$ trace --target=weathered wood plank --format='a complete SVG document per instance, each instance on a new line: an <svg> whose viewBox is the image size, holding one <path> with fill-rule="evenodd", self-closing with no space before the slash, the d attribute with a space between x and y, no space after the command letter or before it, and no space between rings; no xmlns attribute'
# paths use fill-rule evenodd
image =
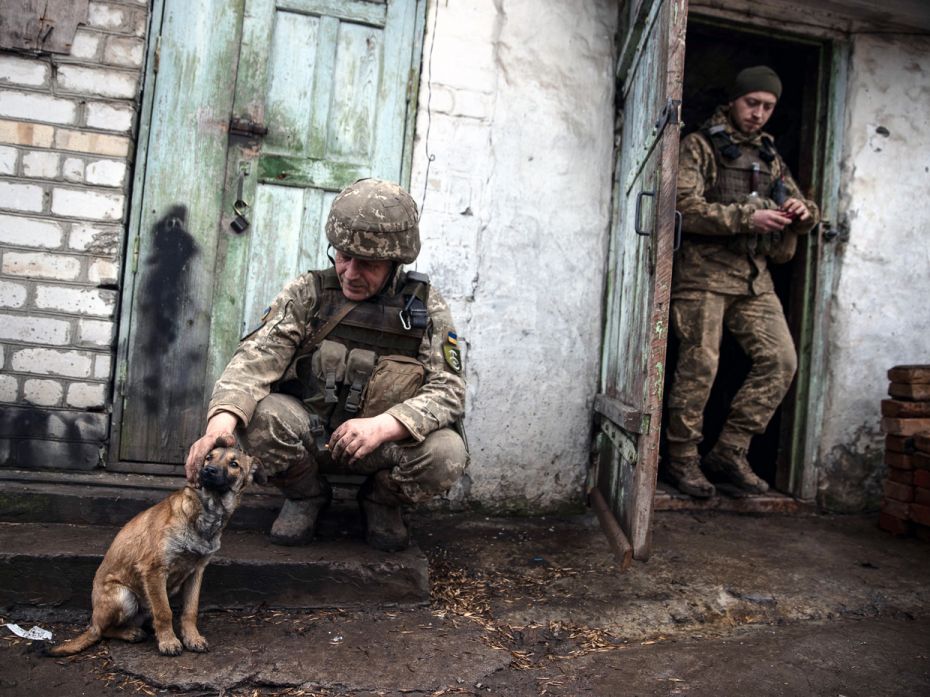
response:
<svg viewBox="0 0 930 697"><path fill-rule="evenodd" d="M329 16L343 20L367 24L377 27L384 27L386 20L385 0L379 0L375 2L368 0L277 0L277 7L282 10L320 16Z"/></svg>
<svg viewBox="0 0 930 697"><path fill-rule="evenodd" d="M383 56L383 32L370 27L342 23L339 31L335 70L332 77L333 93L327 125L327 157L343 162L370 162L374 137L373 128L375 121L376 109L381 106L379 98ZM391 73L397 66L386 67L385 82L396 90L394 77Z"/></svg>
<svg viewBox="0 0 930 697"><path fill-rule="evenodd" d="M87 24L89 0L3 0L0 18L0 49L15 49L51 53L70 54L78 24Z"/></svg>
<svg viewBox="0 0 930 697"><path fill-rule="evenodd" d="M318 107L313 78L318 46L321 42L319 18L287 13L278 13L274 25L269 68L269 81L265 103L265 125L269 130L268 135L263 138L263 146L266 152L304 153L309 151L311 134L310 117Z"/></svg>

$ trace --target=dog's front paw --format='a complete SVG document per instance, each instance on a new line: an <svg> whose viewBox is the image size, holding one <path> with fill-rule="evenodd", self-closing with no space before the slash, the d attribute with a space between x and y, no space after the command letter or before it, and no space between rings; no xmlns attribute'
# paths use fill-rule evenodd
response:
<svg viewBox="0 0 930 697"><path fill-rule="evenodd" d="M173 637L163 640L158 640L158 647L160 654L168 656L176 656L181 654L183 649L182 643L178 638L173 636Z"/></svg>
<svg viewBox="0 0 930 697"><path fill-rule="evenodd" d="M185 635L183 642L186 649L196 652L206 652L210 649L207 640L200 633L193 635Z"/></svg>

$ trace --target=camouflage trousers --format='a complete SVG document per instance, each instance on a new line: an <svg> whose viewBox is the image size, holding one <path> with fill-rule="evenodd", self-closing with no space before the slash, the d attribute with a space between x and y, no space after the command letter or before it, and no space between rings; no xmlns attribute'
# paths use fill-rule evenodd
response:
<svg viewBox="0 0 930 697"><path fill-rule="evenodd" d="M261 460L269 482L277 486L287 498L307 498L319 495L323 487L321 473L337 473L370 475L382 469L389 469L391 479L399 491L399 495L409 503L416 503L445 492L460 478L467 464L468 454L461 436L450 428L436 430L419 443L385 443L372 453L350 466L342 466L332 460L329 451L317 452L310 429L309 414L300 401L290 396L274 393L259 402L249 426L238 433L243 446Z"/></svg>
<svg viewBox="0 0 930 697"><path fill-rule="evenodd" d="M770 292L749 296L737 296L706 292L689 292L686 297L673 299L670 310L672 327L680 342L678 361L668 399L667 439L670 456L680 458L695 456L702 437L703 413L717 372L723 327L727 327L752 362L751 370L733 400L718 442L739 449L747 448L753 436L763 432L788 390L797 367L795 348L778 297Z"/></svg>

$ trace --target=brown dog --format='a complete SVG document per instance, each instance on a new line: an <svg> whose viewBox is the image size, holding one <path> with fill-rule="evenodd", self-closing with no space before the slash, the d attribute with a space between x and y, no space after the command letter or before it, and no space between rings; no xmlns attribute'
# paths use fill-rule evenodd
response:
<svg viewBox="0 0 930 697"><path fill-rule="evenodd" d="M137 642L147 636L140 625L148 610L151 614L159 650L164 655L179 655L183 648L203 653L209 646L196 627L201 582L204 570L214 553L219 550L221 534L240 501L243 490L251 480L258 461L236 449L217 447L207 455L200 473L200 488L187 486L131 519L116 536L95 575L92 594L92 619L89 628L79 636L48 650L54 656L71 655L87 648L103 638L115 638ZM183 587L183 607L180 626L182 642L175 635L169 598Z"/></svg>

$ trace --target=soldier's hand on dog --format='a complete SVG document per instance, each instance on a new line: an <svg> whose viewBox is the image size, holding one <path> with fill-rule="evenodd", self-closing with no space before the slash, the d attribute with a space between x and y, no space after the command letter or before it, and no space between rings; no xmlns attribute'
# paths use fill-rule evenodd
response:
<svg viewBox="0 0 930 697"><path fill-rule="evenodd" d="M191 445L185 464L185 473L188 483L195 487L200 487L199 474L208 453L215 447L232 447L236 445L234 431L238 424L238 418L230 412L217 412L208 422L205 435Z"/></svg>
<svg viewBox="0 0 930 697"><path fill-rule="evenodd" d="M385 442L401 440L410 437L409 431L394 417L385 413L374 417L351 419L340 425L333 433L327 445L335 461L346 464L352 464L370 454Z"/></svg>

